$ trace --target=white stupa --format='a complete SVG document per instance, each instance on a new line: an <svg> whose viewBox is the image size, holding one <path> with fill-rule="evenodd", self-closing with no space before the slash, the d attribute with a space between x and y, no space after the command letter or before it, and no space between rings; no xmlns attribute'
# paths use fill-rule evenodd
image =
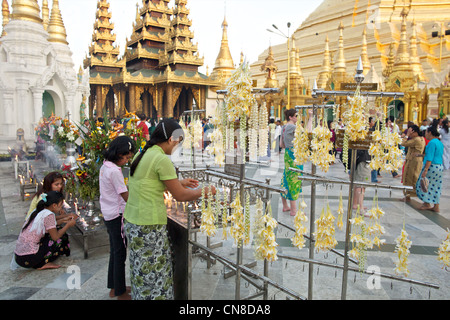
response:
<svg viewBox="0 0 450 320"><path fill-rule="evenodd" d="M21 127L25 133L25 140L30 147L36 139L34 129L43 117L48 117L52 114L64 118L70 117L75 122L80 121L80 106L84 97L88 102L89 88L87 83L77 75L72 58L72 53L68 45L65 27L62 19L58 0L53 0L50 14L47 0L42 0L42 11L37 0L12 0L12 13L7 0L3 0L2 6L3 24L3 31L0 38L0 153L4 153L7 149L16 139L16 132Z"/></svg>

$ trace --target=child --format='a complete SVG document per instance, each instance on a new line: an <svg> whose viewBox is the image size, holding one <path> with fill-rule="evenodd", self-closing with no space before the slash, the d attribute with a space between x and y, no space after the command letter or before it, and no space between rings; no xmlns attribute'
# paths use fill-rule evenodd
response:
<svg viewBox="0 0 450 320"><path fill-rule="evenodd" d="M100 188L100 205L110 239L110 255L108 273L107 288L111 289L110 293L110 297L117 296L119 300L123 300L130 299L131 297L125 286L126 239L123 233L123 214L128 196L128 190L125 184L123 175L120 167L126 164L133 156L135 152L135 148L133 140L126 136L120 136L112 141L108 149L104 152L105 160L100 170L99 180Z"/></svg>
<svg viewBox="0 0 450 320"><path fill-rule="evenodd" d="M32 268L40 270L60 268L60 266L53 263L58 257L64 254L69 257L70 251L69 245L64 236L68 228L73 227L77 220L72 216L64 218L65 226L58 230L57 227L55 214L60 211L63 205L64 196L60 192L50 191L48 194L42 193L36 208L26 222L19 236L14 253L16 262L20 266L26 268Z"/></svg>
<svg viewBox="0 0 450 320"><path fill-rule="evenodd" d="M58 172L51 172L45 176L42 186L33 198L29 208L29 210L25 220L27 221L32 213L37 207L37 203L41 200L39 196L43 193L47 193L51 191L56 191L64 194L64 180L62 174ZM65 212L63 204L60 212L57 213L56 219L59 225L59 221L68 217Z"/></svg>

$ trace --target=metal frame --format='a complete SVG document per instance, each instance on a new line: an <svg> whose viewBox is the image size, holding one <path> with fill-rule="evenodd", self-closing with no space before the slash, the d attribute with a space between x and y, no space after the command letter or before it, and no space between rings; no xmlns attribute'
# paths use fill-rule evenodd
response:
<svg viewBox="0 0 450 320"><path fill-rule="evenodd" d="M342 285L341 290L341 299L345 300L347 295L348 271L355 270L349 266L349 261L354 262L348 255L350 244L350 237L351 225L350 220L352 217L352 206L354 194L354 188L358 186L365 187L384 188L402 190L412 190L412 187L404 186L389 186L372 183L354 182L357 149L352 149L351 154L350 180L334 179L318 176L316 173L316 167L313 163L311 173L293 168L288 169L303 174L307 174L312 177L299 176L299 179L306 181L311 181L311 203L309 259L301 259L286 255L278 255L285 258L309 263L308 292L308 299L313 299L313 264L320 264L343 269ZM319 182L349 185L349 191L345 237L344 262L343 266L329 264L314 260L314 242L313 235L314 231L316 190L316 183ZM312 96L316 98L321 95L322 99L325 95L340 96L351 96L355 94L355 91L327 91L317 88L316 82L314 85ZM380 274L380 276L434 288L440 288L437 285L387 274ZM361 95L377 97L403 97L405 93L397 92L361 92ZM296 109L313 109L313 114L314 120L317 124L317 109L333 108L335 106L322 104L318 105L314 104L309 106L297 106ZM362 62L360 57L357 68L355 78L356 83L359 85L364 81Z"/></svg>
<svg viewBox="0 0 450 320"><path fill-rule="evenodd" d="M358 261L347 256L349 251L352 210L352 205L355 186L381 188L385 188L393 190L411 190L412 187L382 185L373 183L355 182L354 178L356 158L356 148L351 153L351 165L350 180L335 178L327 178L316 174L316 166L313 165L310 173L294 168L288 169L306 175L298 177L302 180L311 182L310 236L305 236L309 241L309 258L301 258L279 253L278 257L291 260L309 263L308 286L308 299L313 299L313 266L317 264L343 270L341 299L345 301L347 293L348 271L361 272L358 268L349 267L349 261L357 265ZM342 253L334 249L330 251L344 258L344 264L340 265L314 260L314 242L313 235L315 227L316 182L323 182L333 184L349 185L349 191L348 206L345 236L345 251ZM236 276L235 300L241 300L240 285L241 279L245 279L250 284L254 285L260 292L242 299L251 299L263 295L264 300L268 298L268 285L274 286L291 297L302 300L306 298L268 278L268 260L264 260L264 268L263 275L258 274L242 263L243 250L242 245L237 247L237 259L235 263L219 254L214 253L212 249L192 240L190 235L196 231L190 230L193 211L188 213L189 244L189 287L191 287L192 277L192 248L194 247L204 252L234 271ZM241 164L240 176L236 177L207 168L204 172L206 181L208 181L213 177L236 183L235 187L239 187L241 198L241 203L244 203L244 192L245 186L258 189L265 193L265 207L270 197L270 192L285 193L284 189L270 185L269 178L266 183L245 178L245 164ZM377 275L382 277L437 289L440 287L434 284L382 273ZM317 89L315 84L313 96L335 95L346 96L353 95L354 91L326 91ZM403 93L389 92L364 92L360 95L380 97L403 97ZM313 115L317 123L317 113L318 109L334 108L334 105L321 105L296 106L296 109L313 109ZM265 94L279 92L279 89L254 89L252 93ZM362 65L360 60L355 79L360 84L364 79L362 72ZM283 226L293 231L296 230L279 221L279 226ZM263 280L263 285L259 286L253 279ZM227 94L227 90L219 90L218 94ZM371 275L374 273L366 271L362 272ZM230 199L233 193L230 192ZM196 174L201 173L196 170Z"/></svg>

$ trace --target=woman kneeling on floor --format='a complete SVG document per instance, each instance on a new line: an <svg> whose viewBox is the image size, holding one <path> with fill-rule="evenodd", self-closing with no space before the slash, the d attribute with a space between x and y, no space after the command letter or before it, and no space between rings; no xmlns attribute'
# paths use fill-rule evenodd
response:
<svg viewBox="0 0 450 320"><path fill-rule="evenodd" d="M20 266L26 268L32 268L40 270L60 268L60 266L53 263L59 256L63 255L70 256L70 251L69 245L64 235L69 228L75 226L76 221L76 217L72 215L66 217L64 221L65 225L58 231L55 214L61 211L64 198L63 193L52 191L47 194L42 194L36 209L30 216L23 227L16 244L15 255L16 263Z"/></svg>

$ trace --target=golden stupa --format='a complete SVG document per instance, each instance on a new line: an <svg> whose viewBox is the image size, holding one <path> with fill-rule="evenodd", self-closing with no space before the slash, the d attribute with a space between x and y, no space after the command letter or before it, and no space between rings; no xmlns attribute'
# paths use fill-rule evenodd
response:
<svg viewBox="0 0 450 320"><path fill-rule="evenodd" d="M293 35L296 47L300 49L300 65L305 82L311 85L317 80L318 87L330 90L340 90L341 83L352 82L358 60L362 58L366 78L365 82L376 82L379 90L404 92L406 97L386 103L396 104L395 115L400 122L414 121L419 122L423 118L437 116L450 113L449 94L447 90L450 58L450 36L445 36L445 31L450 28L447 24L450 16L450 1L404 0L324 0L317 8L298 28ZM273 56L278 69L277 76L281 87L287 76L287 47L284 43L276 46L272 45ZM252 64L251 72L259 87L263 87L266 81L267 75L261 68L269 54L269 48L259 55L258 61ZM436 32L443 37L432 37L432 32ZM282 101L280 106L285 106L286 102Z"/></svg>

